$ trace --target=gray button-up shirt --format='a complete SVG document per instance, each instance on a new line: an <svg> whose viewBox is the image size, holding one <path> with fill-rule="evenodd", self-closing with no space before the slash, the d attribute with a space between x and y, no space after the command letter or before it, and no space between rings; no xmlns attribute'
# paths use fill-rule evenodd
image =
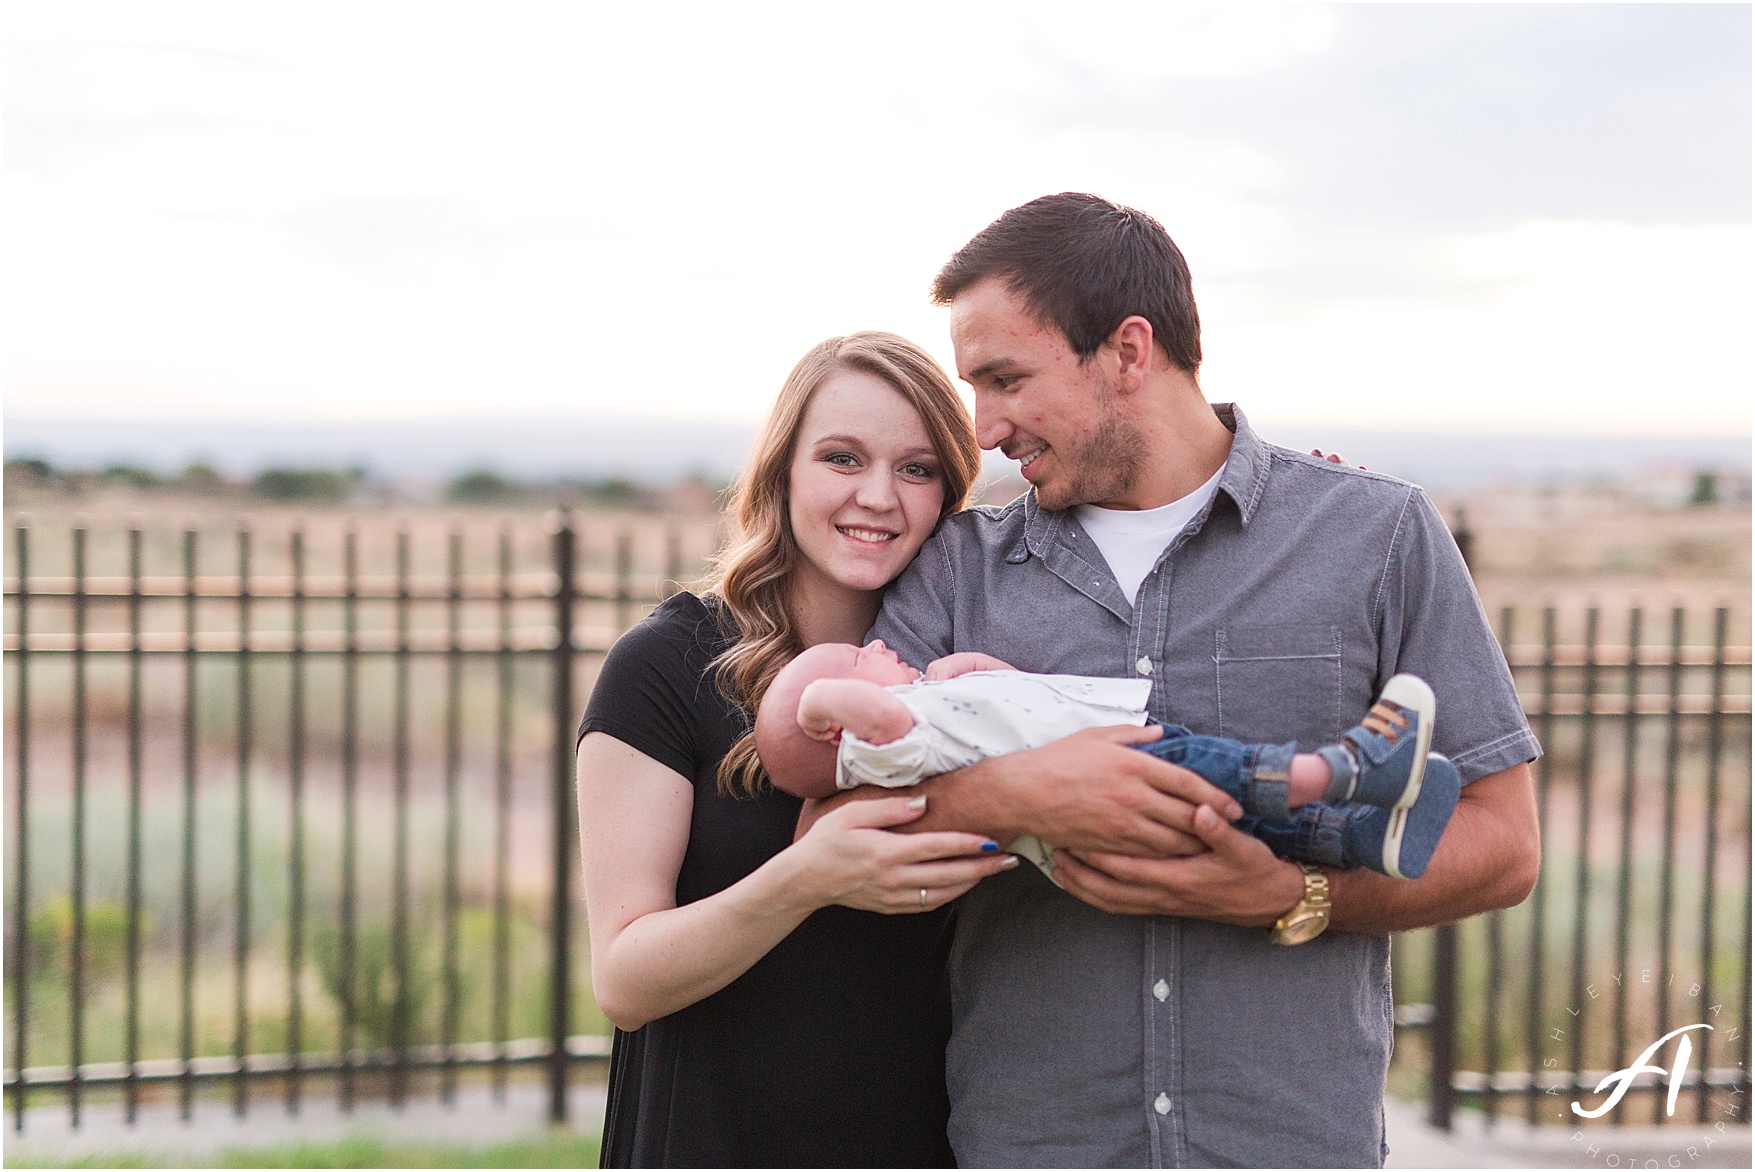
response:
<svg viewBox="0 0 1755 1172"><path fill-rule="evenodd" d="M1104 559L1070 513L1042 512L1030 497L949 517L890 592L873 632L918 666L955 651L986 651L1025 671L1153 678L1152 719L1247 741L1329 743L1360 718L1390 675L1407 670L1427 678L1438 698L1434 749L1452 758L1466 782L1533 759L1539 752L1455 542L1421 490L1391 477L1328 463L1262 442L1232 406L1214 408L1236 435L1213 502L1167 549L1132 601L1123 596ZM952 1143L962 1166L1379 1165L1384 1157L1382 1103L1393 1025L1388 937L1332 932L1297 948L1273 946L1266 931L1172 917L1108 915L1062 892L1031 866L986 880L961 901L950 969L955 1026L947 1057Z"/></svg>

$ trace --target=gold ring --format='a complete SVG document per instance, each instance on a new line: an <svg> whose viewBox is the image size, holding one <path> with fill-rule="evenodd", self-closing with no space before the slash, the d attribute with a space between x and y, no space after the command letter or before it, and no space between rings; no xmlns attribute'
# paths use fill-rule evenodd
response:
<svg viewBox="0 0 1755 1172"><path fill-rule="evenodd" d="M925 910L927 906L927 889L923 887L920 890L920 904L921 910Z"/></svg>

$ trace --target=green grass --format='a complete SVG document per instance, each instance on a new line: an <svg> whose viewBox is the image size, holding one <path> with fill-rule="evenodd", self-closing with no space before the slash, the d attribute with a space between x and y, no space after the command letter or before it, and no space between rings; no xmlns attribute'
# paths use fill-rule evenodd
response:
<svg viewBox="0 0 1755 1172"><path fill-rule="evenodd" d="M308 1168L595 1168L599 1162L597 1136L558 1130L542 1137L480 1147L392 1143L366 1136L356 1136L334 1143L304 1143L269 1147L226 1149L213 1164L168 1163L145 1156L125 1154L48 1162L8 1159L8 1167L151 1168L155 1167Z"/></svg>

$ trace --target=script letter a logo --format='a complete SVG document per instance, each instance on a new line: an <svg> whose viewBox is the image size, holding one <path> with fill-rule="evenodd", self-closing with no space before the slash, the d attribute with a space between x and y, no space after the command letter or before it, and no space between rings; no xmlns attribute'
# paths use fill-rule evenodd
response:
<svg viewBox="0 0 1755 1172"><path fill-rule="evenodd" d="M1673 1116L1678 1095L1683 1083L1692 1051L1692 1040L1684 1035L1693 1030L1714 1028L1704 1022L1675 1029L1661 1037L1640 1054L1632 1066L1609 1074L1595 1087L1598 1094L1614 1083L1615 1090L1602 1105L1592 1110L1585 1110L1577 1100L1571 1104L1572 1111L1580 1117L1590 1119L1598 1118L1616 1106L1629 1090L1638 1075L1648 1073L1664 1076L1668 1083L1667 1114ZM1668 1040L1679 1037L1674 1064L1669 1070L1651 1064L1651 1060Z"/></svg>

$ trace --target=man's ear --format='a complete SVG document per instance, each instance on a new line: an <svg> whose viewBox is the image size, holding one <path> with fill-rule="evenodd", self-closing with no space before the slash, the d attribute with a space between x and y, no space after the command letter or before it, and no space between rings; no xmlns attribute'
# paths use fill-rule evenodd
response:
<svg viewBox="0 0 1755 1172"><path fill-rule="evenodd" d="M1145 384L1152 366L1154 355L1154 334L1150 322L1137 314L1124 319L1111 334L1108 343L1113 350L1117 366L1118 390L1125 394L1136 392Z"/></svg>

